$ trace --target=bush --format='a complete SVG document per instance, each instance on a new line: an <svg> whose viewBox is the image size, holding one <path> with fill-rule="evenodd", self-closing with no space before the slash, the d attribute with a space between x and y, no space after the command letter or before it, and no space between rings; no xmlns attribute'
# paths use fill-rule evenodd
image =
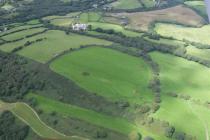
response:
<svg viewBox="0 0 210 140"><path fill-rule="evenodd" d="M108 137L108 135L106 131L102 130L98 130L96 133L96 138L104 138Z"/></svg>
<svg viewBox="0 0 210 140"><path fill-rule="evenodd" d="M152 137L148 136L143 139L145 140L154 140Z"/></svg>
<svg viewBox="0 0 210 140"><path fill-rule="evenodd" d="M142 138L142 136L139 132L133 131L129 134L129 140L141 140Z"/></svg>
<svg viewBox="0 0 210 140"><path fill-rule="evenodd" d="M173 135L175 131L175 128L173 127L167 127L165 130L165 136L171 138L172 138Z"/></svg>

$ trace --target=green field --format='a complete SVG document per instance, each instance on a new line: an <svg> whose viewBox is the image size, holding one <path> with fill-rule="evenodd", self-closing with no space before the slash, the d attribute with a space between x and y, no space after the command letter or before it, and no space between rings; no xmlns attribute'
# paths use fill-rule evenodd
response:
<svg viewBox="0 0 210 140"><path fill-rule="evenodd" d="M58 26L71 27L72 22L73 24L73 19L69 18L57 18L50 21L50 23L54 25Z"/></svg>
<svg viewBox="0 0 210 140"><path fill-rule="evenodd" d="M164 54L156 52L151 54L152 58L159 64L160 68L160 78L162 86L163 94L174 92L179 94L188 95L192 97L192 99L198 99L202 102L209 101L210 99L210 95L209 97L210 91L210 79L206 76L210 74L210 69L206 68L206 67L194 62L186 60L182 58L176 57L168 54Z"/></svg>
<svg viewBox="0 0 210 140"><path fill-rule="evenodd" d="M40 34L32 37L26 38L22 40L14 42L4 44L0 46L0 50L4 51L5 52L10 52L16 48L22 46L28 41L30 41L31 42L41 38L45 38L46 36L46 39L48 34L46 33L42 33L44 34Z"/></svg>
<svg viewBox="0 0 210 140"><path fill-rule="evenodd" d="M66 136L63 134L53 129L48 126L43 122L40 119L38 115L30 106L25 103L18 102L16 103L7 103L0 101L0 109L3 110L7 110L11 111L14 115L26 124L29 125L36 134L43 138L57 139L64 140L84 140L86 139L75 136Z"/></svg>
<svg viewBox="0 0 210 140"><path fill-rule="evenodd" d="M58 26L70 27L72 23L77 22L87 23L90 22L95 22L99 21L102 16L101 17L101 13L97 12L91 12L81 13L75 12L77 13L71 13L64 16L49 16L42 19L47 20L49 20L51 24ZM78 15L78 19L77 17Z"/></svg>
<svg viewBox="0 0 210 140"><path fill-rule="evenodd" d="M184 47L185 43L181 41L168 39L162 38L161 38L158 40L151 39L148 37L144 37L144 39L146 39L148 41L153 42L151 43L163 44L171 46L176 46L174 47L179 46L180 47Z"/></svg>
<svg viewBox="0 0 210 140"><path fill-rule="evenodd" d="M177 57L167 54L157 53L159 52L151 53L152 58L159 64L160 68L160 79L162 87L162 101L160 109L153 117L164 120L169 121L171 125L175 126L176 129L198 137L198 139L205 139L205 134L206 132L203 121L207 121L207 117L209 114L209 110L208 112L202 111L201 113L199 109L195 110L195 107L200 108L203 110L207 110L202 104L210 100L210 79L206 76L210 74L210 69L207 68L199 64ZM168 93L173 93L180 95L189 95L192 100L188 101L178 98L170 97ZM208 123L208 129L210 126Z"/></svg>
<svg viewBox="0 0 210 140"><path fill-rule="evenodd" d="M74 18L76 17L72 17L66 16L68 15L61 17L63 16L55 17L57 16L46 17L45 20L47 20L51 19L50 22L52 24L58 26L71 27L71 24L75 22L79 22L89 24L87 25L92 25L92 29L101 28L105 30L113 29L114 30L117 32L121 32L125 35L131 37L136 37L141 35L141 33L136 32L127 30L122 26L120 25L109 23L104 22L102 16L102 14L98 12L89 12L85 13L79 14L78 13L79 19ZM117 24L120 24L120 21L118 21L119 23Z"/></svg>
<svg viewBox="0 0 210 140"><path fill-rule="evenodd" d="M93 111L82 108L68 104L66 104L53 100L34 94L30 94L26 97L29 98L35 98L37 102L39 108L41 108L44 112L49 113L53 112L54 111L64 116L76 118L81 120L89 122L89 123L104 127L127 135L134 129L135 129L135 126L130 124L130 123L125 120L118 118L116 118L109 116L104 115Z"/></svg>
<svg viewBox="0 0 210 140"><path fill-rule="evenodd" d="M82 45L89 45L93 44L102 45L111 45L112 43L107 41L95 38L80 35L71 33L70 35L66 35L63 31L51 30L41 35L41 37L46 37L47 39L41 42L38 42L31 45L17 52L17 53L21 55L35 60L42 63L45 63L54 57L66 50L68 50L71 48L78 48Z"/></svg>
<svg viewBox="0 0 210 140"><path fill-rule="evenodd" d="M210 45L210 36L209 38L210 26L208 25L206 25L200 28L185 27L180 25L171 24L157 23L155 27L155 31L159 34L163 36L170 37L172 37L176 39L181 40L185 39L192 42L198 42L196 43L206 44Z"/></svg>
<svg viewBox="0 0 210 140"><path fill-rule="evenodd" d="M203 116L202 117L202 118L206 115L208 116L209 111L207 112L202 112L201 114L200 110L197 110L197 113L194 107L195 105L189 101L187 101L167 96L169 97L163 97L162 100L161 106L157 113L154 114L153 117L162 120L167 121L173 126L177 129L175 130L178 131L184 132L190 135L195 136L200 140L204 140L205 138L205 128L203 123L204 119L201 119L200 119L199 115ZM201 109L205 110L205 108L201 106L198 107L203 108ZM208 127L210 126L209 124Z"/></svg>
<svg viewBox="0 0 210 140"><path fill-rule="evenodd" d="M123 27L119 25L107 23L99 22L89 22L88 24L92 25L93 30L94 29L99 28L101 28L105 30L113 29L114 30L117 32L120 32L129 37L137 37L141 36L141 33L136 32L127 30Z"/></svg>
<svg viewBox="0 0 210 140"><path fill-rule="evenodd" d="M32 27L36 27L41 26L41 24L33 25L21 25L17 24L13 24L10 26L14 26L14 27L4 32L1 32L0 35L1 36L12 32L24 29L28 29Z"/></svg>
<svg viewBox="0 0 210 140"><path fill-rule="evenodd" d="M4 36L1 38L7 41L11 41L22 38L25 38L25 36L40 32L45 30L45 28L33 28L35 29L30 29L19 32L18 32Z"/></svg>
<svg viewBox="0 0 210 140"><path fill-rule="evenodd" d="M206 7L204 1L187 1L183 3L193 9L201 15L205 17L207 17Z"/></svg>
<svg viewBox="0 0 210 140"><path fill-rule="evenodd" d="M50 113L55 111L57 113L64 116L74 118L80 119L80 120L88 122L95 125L109 129L123 134L128 135L133 131L141 132L140 133L144 136L142 137L148 136L148 135L153 137L154 138L163 140L167 140L168 139L162 136L157 136L156 134L152 133L144 128L140 126L138 127L135 125L124 119L115 117L109 116L102 114L98 113L94 111L82 108L68 104L62 103L58 101L52 100L48 98L46 98L42 96L31 93L27 95L27 98L32 98L36 99L39 108L40 108L46 113Z"/></svg>
<svg viewBox="0 0 210 140"><path fill-rule="evenodd" d="M138 0L119 0L111 4L115 9L132 9L142 7L142 6Z"/></svg>
<svg viewBox="0 0 210 140"><path fill-rule="evenodd" d="M139 104L153 100L152 92L148 88L149 81L151 78L151 72L149 68L141 58L137 58L111 49L92 47L91 48L87 48L80 51L71 53L72 54L67 54L54 61L50 66L52 70L74 81L83 88L89 91L105 97L111 100L120 101L118 100L127 101L131 103L135 103Z"/></svg>
<svg viewBox="0 0 210 140"><path fill-rule="evenodd" d="M187 49L187 54L198 57L199 58L206 60L210 60L210 49L199 49L194 46L188 46Z"/></svg>

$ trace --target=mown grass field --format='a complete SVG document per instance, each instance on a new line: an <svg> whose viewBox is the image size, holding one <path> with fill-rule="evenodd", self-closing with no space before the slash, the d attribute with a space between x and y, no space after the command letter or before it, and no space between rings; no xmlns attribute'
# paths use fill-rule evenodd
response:
<svg viewBox="0 0 210 140"><path fill-rule="evenodd" d="M196 42L198 43L210 45L210 37L209 39L210 26L208 25L203 26L200 28L185 27L180 25L170 24L159 23L155 26L154 30L159 34L163 36L170 37L172 37L179 40L183 40L184 39L192 42Z"/></svg>
<svg viewBox="0 0 210 140"><path fill-rule="evenodd" d="M155 21L161 21L174 22L186 25L195 26L200 26L204 24L204 19L200 16L194 11L189 8L180 5L174 7L158 10L142 12L124 13L126 12L120 13L115 13L111 14L112 16L117 17L124 17L122 16L128 17L130 22L127 26L127 28L138 30L147 31L151 23L152 23Z"/></svg>
<svg viewBox="0 0 210 140"><path fill-rule="evenodd" d="M162 100L160 110L153 117L167 121L172 125L179 131L182 131L197 137L197 139L205 139L206 135L206 131L209 132L208 128L210 127L208 121L206 120L208 115L209 115L209 111L203 111L208 109L203 105L206 101L210 101L210 81L208 77L210 73L210 69L207 68L199 64L177 57L168 54L164 54L157 52L153 52L155 53L151 53L152 58L159 64L160 68L160 79L162 87ZM176 93L180 96L181 95L188 95L192 98L187 101L178 97L177 98L168 96L171 93Z"/></svg>
<svg viewBox="0 0 210 140"><path fill-rule="evenodd" d="M70 35L66 35L63 31L51 30L41 35L41 37L46 37L47 39L43 41L35 43L17 52L17 53L21 55L32 59L42 63L45 63L54 57L66 50L68 50L71 48L78 48L82 45L90 45L94 44L101 45L111 45L112 43L107 41L91 37L84 36L76 34L71 33Z"/></svg>
<svg viewBox="0 0 210 140"><path fill-rule="evenodd" d="M111 49L95 47L92 47L81 50L77 52L70 53L63 56L51 63L50 68L54 71L76 82L80 86L85 89L89 91L105 97L111 100L120 101L128 101L133 104L135 103L140 104L144 102L150 102L153 98L152 92L148 88L149 81L151 78L151 72L149 68L141 58L137 58Z"/></svg>
<svg viewBox="0 0 210 140"><path fill-rule="evenodd" d="M188 46L187 49L187 54L192 55L205 60L210 60L210 49L199 49L194 46Z"/></svg>
<svg viewBox="0 0 210 140"><path fill-rule="evenodd" d="M133 9L137 8L142 7L142 6L138 0L128 0L130 1L126 0L119 0L111 4L115 9Z"/></svg>
<svg viewBox="0 0 210 140"><path fill-rule="evenodd" d="M134 131L139 132L141 133L143 137L148 136L148 135L151 136L156 139L166 140L168 139L163 136L160 136L156 134L152 133L143 127L138 127L135 125L126 120L121 118L117 118L112 116L109 116L95 112L96 111L89 110L76 106L59 102L42 96L31 93L29 94L28 94L26 98L32 98L36 99L38 106L41 109L46 113L56 112L57 113L66 117L76 118L90 123L98 126L102 127L127 135Z"/></svg>
<svg viewBox="0 0 210 140"><path fill-rule="evenodd" d="M10 111L19 119L24 123L32 128L33 131L42 138L56 139L65 140L86 140L86 139L75 136L73 137L71 136L67 136L53 129L48 126L41 120L36 112L30 106L25 103L18 102L16 103L7 103L0 101L0 109L2 110L6 110Z"/></svg>

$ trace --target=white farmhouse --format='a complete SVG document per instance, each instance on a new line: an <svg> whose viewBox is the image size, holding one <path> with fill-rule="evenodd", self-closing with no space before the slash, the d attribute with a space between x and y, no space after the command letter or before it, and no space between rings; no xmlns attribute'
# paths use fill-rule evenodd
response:
<svg viewBox="0 0 210 140"><path fill-rule="evenodd" d="M83 31L87 30L88 26L87 24L82 24L76 23L78 24L72 24L72 29L75 31Z"/></svg>

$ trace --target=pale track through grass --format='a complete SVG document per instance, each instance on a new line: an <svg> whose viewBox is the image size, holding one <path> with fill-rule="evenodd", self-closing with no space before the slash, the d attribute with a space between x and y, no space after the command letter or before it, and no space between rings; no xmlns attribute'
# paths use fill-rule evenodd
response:
<svg viewBox="0 0 210 140"><path fill-rule="evenodd" d="M21 105L27 107L32 113L33 111L33 115L35 115L35 118L38 119L39 123L49 130L50 131L54 133L54 134L58 136L59 137L50 137L49 135L49 138L63 140L90 140L88 139L77 136L68 136L62 133L61 133L45 124L40 118L34 109L29 106L28 104L20 102L14 103L5 103L1 101L0 102L0 112L6 111L6 110L10 111L18 118L23 122L29 126L30 126L31 129L38 135L43 138L48 138L31 125L30 122L25 119L15 111L15 109L19 109L18 106L19 105Z"/></svg>

